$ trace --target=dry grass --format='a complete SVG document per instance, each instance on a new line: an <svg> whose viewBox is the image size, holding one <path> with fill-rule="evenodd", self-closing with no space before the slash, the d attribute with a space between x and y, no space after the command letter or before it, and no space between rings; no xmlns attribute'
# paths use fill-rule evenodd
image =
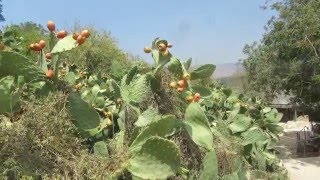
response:
<svg viewBox="0 0 320 180"><path fill-rule="evenodd" d="M32 176L37 175L45 176L49 179L63 177L67 179L98 179L107 176L115 172L121 173L124 164L128 157L126 153L121 152L114 154L109 158L101 158L89 153L85 140L80 138L77 134L76 130L69 117L65 106L66 102L66 96L61 93L56 94L52 94L45 99L30 101L26 104L25 109L26 110L18 121L12 123L12 126L0 129L0 172L12 172L19 172L20 175Z"/></svg>

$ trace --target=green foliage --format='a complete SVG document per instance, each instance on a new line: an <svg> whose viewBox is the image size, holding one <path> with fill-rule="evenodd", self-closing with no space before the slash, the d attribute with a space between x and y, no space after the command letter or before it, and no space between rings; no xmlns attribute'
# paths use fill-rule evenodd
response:
<svg viewBox="0 0 320 180"><path fill-rule="evenodd" d="M84 29L88 29L91 35L86 41L85 43L69 52L64 54L60 55L62 59L66 59L68 63L72 64L76 64L80 68L85 70L91 74L97 74L101 73L101 77L106 77L114 79L118 82L124 76L131 67L134 61L139 60L139 58L131 56L127 53L122 51L117 45L116 40L112 37L110 33L102 30L98 30L92 27L83 27L75 26L72 32L79 32Z"/></svg>
<svg viewBox="0 0 320 180"><path fill-rule="evenodd" d="M275 95L283 92L294 95L294 101L311 107L319 105L320 97L318 90L320 86L317 76L320 72L319 54L320 44L319 38L320 20L320 10L319 8L320 2L315 0L305 1L299 1L286 0L270 4L270 7L277 12L278 16L271 19L266 26L266 32L262 38L260 43L256 42L245 46L244 52L247 56L243 62L248 78L250 89L259 92L264 92L265 96L269 101L273 100Z"/></svg>
<svg viewBox="0 0 320 180"><path fill-rule="evenodd" d="M125 84L127 85L131 84L130 83L133 79L136 74L138 69L137 66L135 66L131 68L128 73L126 77Z"/></svg>
<svg viewBox="0 0 320 180"><path fill-rule="evenodd" d="M218 177L218 164L215 150L213 148L211 151L207 152L207 153L203 160L203 169L201 173L200 174L199 180L217 179Z"/></svg>
<svg viewBox="0 0 320 180"><path fill-rule="evenodd" d="M136 126L139 127L143 127L148 125L161 119L162 118L157 109L154 108L150 108L148 109L141 114L138 119L135 123Z"/></svg>
<svg viewBox="0 0 320 180"><path fill-rule="evenodd" d="M212 102L209 104L209 98L204 101L203 104L207 108L205 112L212 122L215 128L212 128L214 135L220 139L224 143L230 146L230 139L236 140L233 142L244 149L242 149L244 159L250 164L253 169L260 169L264 171L272 172L276 169L281 169L278 165L278 159L272 154L275 143L279 140L278 135L284 130L277 124L282 117L282 114L277 112L276 110L266 106L262 100L256 97L249 97L244 94L237 95L229 89L222 87L215 87L212 93ZM242 170L238 172L231 172L221 178L240 178L239 172L242 172Z"/></svg>
<svg viewBox="0 0 320 180"><path fill-rule="evenodd" d="M124 100L126 102L134 105L141 102L145 100L147 96L150 89L150 88L148 85L148 79L146 75L142 75L133 79L130 84L126 84L127 79L127 75L122 79L121 86L121 95Z"/></svg>
<svg viewBox="0 0 320 180"><path fill-rule="evenodd" d="M233 133L243 132L247 130L250 126L252 122L252 119L251 118L246 116L242 114L237 114L233 120L233 121L230 125L229 123L229 128L232 132Z"/></svg>
<svg viewBox="0 0 320 180"><path fill-rule="evenodd" d="M50 63L47 62L44 54L42 50L40 53L40 56L38 60L37 64L39 64L39 67L45 72L49 71L48 70L48 64Z"/></svg>
<svg viewBox="0 0 320 180"><path fill-rule="evenodd" d="M149 75L150 81L150 85L152 92L157 93L161 87L161 84L159 80L155 77L151 75L150 77Z"/></svg>
<svg viewBox="0 0 320 180"><path fill-rule="evenodd" d="M109 155L107 147L107 143L103 141L99 141L95 143L93 149L94 147L94 154L98 156L104 157L108 157Z"/></svg>
<svg viewBox="0 0 320 180"><path fill-rule="evenodd" d="M20 97L19 93L15 91L14 84L14 77L10 76L8 76L1 79L0 80L0 114L6 112L13 112L17 109L17 105L19 104Z"/></svg>
<svg viewBox="0 0 320 180"><path fill-rule="evenodd" d="M168 64L168 69L177 79L181 79L181 78L186 71L181 63L180 60L179 60L176 58L171 58L170 62Z"/></svg>
<svg viewBox="0 0 320 180"><path fill-rule="evenodd" d="M213 147L213 135L210 129L209 123L207 118L200 106L196 103L192 103L187 107L185 115L185 121L186 129L188 133L194 142L198 145L210 151Z"/></svg>
<svg viewBox="0 0 320 180"><path fill-rule="evenodd" d="M146 140L152 136L155 136L164 137L171 134L174 130L175 126L175 117L173 116L166 116L161 119L152 123L147 127L143 130L141 132L135 139L132 144L131 143L130 149L132 152L136 152L140 150L141 146L143 145Z"/></svg>
<svg viewBox="0 0 320 180"><path fill-rule="evenodd" d="M27 82L32 81L40 80L44 79L45 74L40 68L36 67L32 61L19 53L7 51L1 51L0 54L0 77L8 76L9 75L17 77L20 75L24 76Z"/></svg>
<svg viewBox="0 0 320 180"><path fill-rule="evenodd" d="M73 93L68 96L69 105L69 111L71 116L74 120L74 123L83 137L90 137L94 136L99 133L99 131L98 127L100 122L99 115L90 105L83 100L82 100L80 96L74 93Z"/></svg>
<svg viewBox="0 0 320 180"><path fill-rule="evenodd" d="M277 109L273 109L265 114L266 118L265 121L268 123L276 123L280 122L281 118L282 120L283 115L282 113L278 113Z"/></svg>
<svg viewBox="0 0 320 180"><path fill-rule="evenodd" d="M239 173L246 170L243 160L253 168L265 171L272 171L277 170L278 159L272 153L272 149L283 129L277 124L283 116L275 110L267 107L258 99L236 94L230 90L212 83L206 84L215 69L214 65L207 64L191 72L191 80L184 81L188 84L182 93L172 92L166 88L168 82L179 80L191 65L191 59L183 63L169 52L165 55L157 50L156 43L168 41L156 38L152 45L152 55L156 63L154 68L148 71L138 63L134 65L130 62L123 58L122 52L117 49L109 50L115 46L109 39L98 38L99 32L92 32L91 37L81 46L77 46L71 35L59 41L53 46L56 40L52 32L49 48L54 55L51 64L56 72L54 81L47 80L34 82L30 75L39 71L44 74L41 69L46 70L46 62L41 52L39 58L40 68L32 66L27 58L21 58L21 55L7 51L1 52L0 68L2 68L4 54L14 60L5 67L11 67L0 81L0 99L6 102L4 109L0 104L0 109L11 110L13 103L10 96L18 90L19 94L25 94L24 89L28 90L27 94L41 94L45 95L41 101L51 96L50 91L54 94L63 93L57 103L44 109L50 108L50 112L39 110L49 119L54 119L58 112L69 112L68 117L65 121L76 127L68 126L67 131L75 130L67 136L86 138L81 140L81 146L88 148L84 154L72 151L73 149L66 145L70 149L55 148L47 154L53 162L69 162L72 166L63 164L64 169L72 169L70 173L60 169L56 171L59 176L62 172L68 177L75 172L86 175L81 178L92 179L102 179L106 177L129 179L156 179L201 177L199 179L240 178ZM43 147L50 150L52 128L48 132L48 138L42 141L42 133L48 129L46 124L40 131L39 139L29 141L21 146L33 151L41 152ZM5 162L1 161L6 167L27 166L29 162L14 161L18 164L11 163L5 155ZM43 172L53 178L47 172L57 165L53 164L45 170L40 168L43 163L40 158L40 165L31 168L31 173L36 169L41 169L41 179ZM185 97L193 95L196 91L202 95L200 100L186 101ZM73 170L73 166L82 163L85 158L91 165ZM105 61L105 52L115 55L113 60ZM163 111L163 107L167 108L172 105L180 108L175 108L168 113ZM13 124L6 120L0 127L10 128ZM115 68L110 75L110 69L100 69L99 65ZM32 128L37 127L37 123L32 123L22 127ZM66 156L62 156L63 153L75 154L76 159ZM6 142L8 135L0 136L0 142ZM169 71L170 75L162 76L164 69ZM28 132L26 138L39 135ZM12 115L19 123L19 115ZM36 148L32 149L33 144L41 143ZM67 65L71 62L77 62L77 65ZM18 71L12 71L16 63ZM95 167L103 167L98 173ZM27 102L32 99L23 96ZM59 63L66 58L67 63ZM7 76L14 72L15 77ZM181 159L179 151L184 152ZM68 157L62 160L56 157ZM83 65L78 60L86 61ZM101 39L108 41L106 45ZM28 175L27 170L22 173ZM128 65L122 68L123 63ZM109 49L104 51L101 47ZM223 141L222 147L219 141ZM54 153L54 157L49 156Z"/></svg>
<svg viewBox="0 0 320 180"><path fill-rule="evenodd" d="M245 140L241 143L244 145L246 145L260 142L260 143L265 141L266 139L267 141L267 137L266 135L263 131L256 127L253 127L251 128L247 131L243 133L242 134L243 140Z"/></svg>
<svg viewBox="0 0 320 180"><path fill-rule="evenodd" d="M121 90L119 86L116 82L117 81L115 81L112 79L108 81L109 83L109 85L110 91L114 93L115 98L120 98L121 96Z"/></svg>
<svg viewBox="0 0 320 180"><path fill-rule="evenodd" d="M129 164L128 169L133 175L139 177L143 179L165 179L179 172L180 168L180 153L178 147L172 142L168 140L164 139L160 137L151 137L143 144L141 150L134 156L129 160Z"/></svg>
<svg viewBox="0 0 320 180"><path fill-rule="evenodd" d="M64 38L58 41L51 51L52 54L59 53L71 50L77 47L78 45L76 40L74 40L72 35L69 35Z"/></svg>
<svg viewBox="0 0 320 180"><path fill-rule="evenodd" d="M186 70L188 70L190 67L192 62L192 58L190 58L185 62L183 64Z"/></svg>
<svg viewBox="0 0 320 180"><path fill-rule="evenodd" d="M198 92L203 98L206 98L212 95L212 94L211 90L205 87L198 85L192 85L191 88L194 92Z"/></svg>
<svg viewBox="0 0 320 180"><path fill-rule="evenodd" d="M2 13L3 13L3 8L2 10L3 6L2 3L0 5L0 21L5 21L5 19ZM0 2L1 2L3 1L1 0Z"/></svg>
<svg viewBox="0 0 320 180"><path fill-rule="evenodd" d="M190 75L191 75L191 80L201 79L210 77L213 73L216 67L216 66L211 64L208 64L204 65L192 71Z"/></svg>

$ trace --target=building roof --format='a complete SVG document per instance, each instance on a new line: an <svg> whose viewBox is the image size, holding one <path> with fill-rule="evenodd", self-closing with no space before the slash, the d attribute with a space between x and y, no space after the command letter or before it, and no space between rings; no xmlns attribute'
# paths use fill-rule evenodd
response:
<svg viewBox="0 0 320 180"><path fill-rule="evenodd" d="M291 94L289 94L289 95L282 92L283 93L278 93L274 99L271 103L271 105L269 106L276 108L292 108L296 105L293 103L292 104L291 98L295 97Z"/></svg>

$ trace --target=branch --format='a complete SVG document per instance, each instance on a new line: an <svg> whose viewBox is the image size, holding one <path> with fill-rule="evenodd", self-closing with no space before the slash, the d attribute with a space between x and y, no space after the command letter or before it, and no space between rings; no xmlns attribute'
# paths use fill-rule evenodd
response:
<svg viewBox="0 0 320 180"><path fill-rule="evenodd" d="M314 51L315 55L319 58L319 56L316 49L313 44L309 39L307 36L305 38L310 44Z"/></svg>

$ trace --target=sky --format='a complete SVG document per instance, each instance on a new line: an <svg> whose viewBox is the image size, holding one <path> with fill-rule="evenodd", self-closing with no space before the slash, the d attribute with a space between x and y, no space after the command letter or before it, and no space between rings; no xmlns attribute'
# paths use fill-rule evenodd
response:
<svg viewBox="0 0 320 180"><path fill-rule="evenodd" d="M150 46L153 39L157 37L168 40L173 46L170 51L177 57L184 60L192 56L194 65L208 63L219 64L236 62L243 57L242 50L245 44L260 40L264 32L264 26L274 13L270 10L262 10L259 6L264 5L265 0L183 0L167 1L137 0L133 1L129 0L91 0L89 1L75 0L3 0L3 14L6 19L6 22L0 22L0 26L28 21L32 21L41 24L45 26L48 20L53 20L59 29L67 28L71 26L76 22L82 25L91 26L111 32L112 37L116 39L119 47L125 51L134 55L139 55L148 62L152 62L150 55L143 52L144 46Z"/></svg>

